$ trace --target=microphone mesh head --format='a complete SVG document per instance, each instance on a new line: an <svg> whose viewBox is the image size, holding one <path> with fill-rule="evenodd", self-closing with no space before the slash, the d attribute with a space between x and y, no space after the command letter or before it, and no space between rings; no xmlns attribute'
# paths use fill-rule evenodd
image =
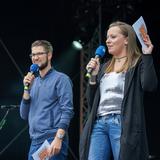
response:
<svg viewBox="0 0 160 160"><path fill-rule="evenodd" d="M101 57L103 57L105 54L106 50L105 46L101 45L96 49L95 55L97 55Z"/></svg>
<svg viewBox="0 0 160 160"><path fill-rule="evenodd" d="M36 64L32 64L30 67L30 72L33 72L34 73L39 71L39 66Z"/></svg>

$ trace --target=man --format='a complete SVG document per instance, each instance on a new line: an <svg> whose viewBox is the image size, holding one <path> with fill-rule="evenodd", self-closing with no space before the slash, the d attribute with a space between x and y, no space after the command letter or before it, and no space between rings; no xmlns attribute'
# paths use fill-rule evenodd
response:
<svg viewBox="0 0 160 160"><path fill-rule="evenodd" d="M33 73L29 72L24 78L23 82L25 87L24 86L24 91L20 107L20 114L23 119L28 120L29 124L29 130L31 141L30 152L29 150L28 160L33 160L32 154L36 152L41 146L46 139L50 142L51 146L47 149L47 153L41 155L46 155L52 158L50 160L65 160L67 156L67 149L68 143L67 130L69 126L71 118L73 117L73 102L72 88L71 81L68 76L63 73L57 71L52 67L51 62L53 50L51 43L45 40L38 40L33 42L31 48L32 53L30 55L33 64L37 64L39 67L39 74L36 78ZM27 88L29 84L29 89Z"/></svg>

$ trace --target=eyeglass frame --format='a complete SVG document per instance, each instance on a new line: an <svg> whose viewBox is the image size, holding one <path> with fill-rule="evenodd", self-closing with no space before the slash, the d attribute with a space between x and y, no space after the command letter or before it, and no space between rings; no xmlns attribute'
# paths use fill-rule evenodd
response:
<svg viewBox="0 0 160 160"><path fill-rule="evenodd" d="M36 57L34 56L38 56L38 57L44 54L48 54L48 52L38 52L36 53L32 53L28 56L31 58Z"/></svg>

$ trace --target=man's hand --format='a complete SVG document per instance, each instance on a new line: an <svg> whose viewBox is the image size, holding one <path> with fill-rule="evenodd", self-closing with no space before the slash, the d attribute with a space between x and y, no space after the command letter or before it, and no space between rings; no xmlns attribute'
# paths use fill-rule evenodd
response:
<svg viewBox="0 0 160 160"><path fill-rule="evenodd" d="M60 152L62 145L62 139L60 139L56 137L55 137L50 146L48 150L48 155L51 156L58 154Z"/></svg>
<svg viewBox="0 0 160 160"><path fill-rule="evenodd" d="M65 131L62 129L58 129L58 130L54 139L51 144L49 150L48 148L48 152L49 156L51 156L55 155L59 153L62 147L62 143L64 135L65 135ZM59 137L60 134L62 137Z"/></svg>

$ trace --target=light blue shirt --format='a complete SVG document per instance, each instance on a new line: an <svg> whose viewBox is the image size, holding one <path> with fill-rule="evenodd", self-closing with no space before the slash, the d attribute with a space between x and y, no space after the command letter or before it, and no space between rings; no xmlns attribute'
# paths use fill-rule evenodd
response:
<svg viewBox="0 0 160 160"><path fill-rule="evenodd" d="M42 78L39 76L34 79L30 92L30 100L26 100L22 99L20 106L20 114L22 118L29 121L29 131L31 139L44 139L54 135L58 128L61 128L65 130L69 127L70 121L73 116L73 101L72 84L70 78L66 75L53 69L52 69L45 75L46 76Z"/></svg>

